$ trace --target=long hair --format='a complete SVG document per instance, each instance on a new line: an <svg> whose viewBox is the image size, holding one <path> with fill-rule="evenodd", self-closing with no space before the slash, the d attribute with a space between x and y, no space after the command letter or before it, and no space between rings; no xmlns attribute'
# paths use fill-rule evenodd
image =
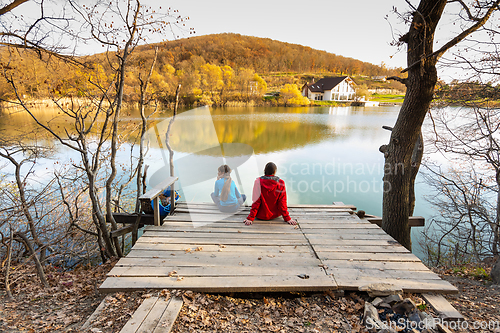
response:
<svg viewBox="0 0 500 333"><path fill-rule="evenodd" d="M228 198L230 190L232 180L230 176L231 170L229 166L227 165L222 165L218 168L218 172L223 174L224 182L224 184L221 191L220 198L222 201L226 201Z"/></svg>

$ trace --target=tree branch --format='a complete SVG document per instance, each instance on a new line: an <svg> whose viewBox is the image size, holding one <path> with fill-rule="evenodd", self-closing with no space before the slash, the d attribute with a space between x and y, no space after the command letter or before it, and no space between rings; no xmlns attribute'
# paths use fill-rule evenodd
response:
<svg viewBox="0 0 500 333"><path fill-rule="evenodd" d="M2 8L0 8L0 16L1 16L11 11L15 8L26 2L30 1L28 0L14 0L13 2L7 5Z"/></svg>
<svg viewBox="0 0 500 333"><path fill-rule="evenodd" d="M437 60L448 50L460 42L472 33L476 31L486 23L494 11L499 9L497 8L500 4L500 0L497 0L488 10L485 15L481 18L477 18L471 19L477 22L474 25L465 30L457 36L444 45L438 50L434 52L430 55L425 58L433 57Z"/></svg>
<svg viewBox="0 0 500 333"><path fill-rule="evenodd" d="M402 78L395 76L389 76L391 77L387 77L386 80L394 80L399 82L405 85L406 87L407 83L407 79L406 78Z"/></svg>

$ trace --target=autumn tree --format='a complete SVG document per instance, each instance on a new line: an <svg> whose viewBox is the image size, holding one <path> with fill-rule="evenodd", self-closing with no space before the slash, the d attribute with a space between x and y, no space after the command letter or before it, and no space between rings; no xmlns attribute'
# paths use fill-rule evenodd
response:
<svg viewBox="0 0 500 333"><path fill-rule="evenodd" d="M280 102L284 104L285 106L296 105L309 105L310 102L308 98L303 96L297 86L298 85L292 84L286 84L280 91L280 99L279 97Z"/></svg>
<svg viewBox="0 0 500 333"><path fill-rule="evenodd" d="M498 10L500 1L471 2L468 6L464 1L430 0L421 0L417 8L407 0L412 12L404 17L410 25L408 32L399 38L399 42L406 45L407 61L407 68L402 72L407 73L407 78L397 77L391 78L401 82L407 87L405 99L396 122L392 130L389 143L381 148L385 157L384 180L383 213L382 228L407 248L411 250L411 242L408 218L411 214L410 189L412 178L418 165L412 165L412 155L421 131L422 124L430 106L438 78L436 66L438 62L446 52L483 27ZM458 15L463 29L435 50L435 33L444 14L448 12L452 13L458 7L459 11Z"/></svg>

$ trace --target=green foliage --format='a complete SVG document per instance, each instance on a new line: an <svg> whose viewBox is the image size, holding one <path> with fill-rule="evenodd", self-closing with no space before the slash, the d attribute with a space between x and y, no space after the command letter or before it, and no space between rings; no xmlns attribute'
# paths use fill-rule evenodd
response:
<svg viewBox="0 0 500 333"><path fill-rule="evenodd" d="M311 105L324 106L336 106L340 105L340 103L335 101L328 101L324 100L322 101L318 101L314 100L316 101L311 101Z"/></svg>
<svg viewBox="0 0 500 333"><path fill-rule="evenodd" d="M421 311L426 311L427 307L428 306L424 303L422 303L418 305L417 308Z"/></svg>
<svg viewBox="0 0 500 333"><path fill-rule="evenodd" d="M389 94L385 95L375 93L371 95L370 100L385 103L403 103L404 99L404 95L393 95Z"/></svg>
<svg viewBox="0 0 500 333"><path fill-rule="evenodd" d="M490 279L490 277L489 275L483 267L477 267L473 270L472 275L473 276L478 279Z"/></svg>

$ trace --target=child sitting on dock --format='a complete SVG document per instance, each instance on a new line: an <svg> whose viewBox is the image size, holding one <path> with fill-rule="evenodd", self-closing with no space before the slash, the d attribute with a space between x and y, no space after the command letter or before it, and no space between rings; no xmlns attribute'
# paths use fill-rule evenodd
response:
<svg viewBox="0 0 500 333"><path fill-rule="evenodd" d="M287 204L285 182L275 175L277 168L273 161L266 164L264 171L264 175L256 179L254 185L252 198L253 202L250 213L244 221L245 225L251 225L254 219L269 220L276 218L281 215L286 222L292 225L296 225L297 221L291 218L288 211Z"/></svg>
<svg viewBox="0 0 500 333"><path fill-rule="evenodd" d="M215 185L214 191L211 195L213 201L218 207L221 212L233 213L237 211L240 206L245 202L246 198L245 194L240 194L234 182L230 176L231 170L228 165L221 165L218 169L218 176Z"/></svg>

